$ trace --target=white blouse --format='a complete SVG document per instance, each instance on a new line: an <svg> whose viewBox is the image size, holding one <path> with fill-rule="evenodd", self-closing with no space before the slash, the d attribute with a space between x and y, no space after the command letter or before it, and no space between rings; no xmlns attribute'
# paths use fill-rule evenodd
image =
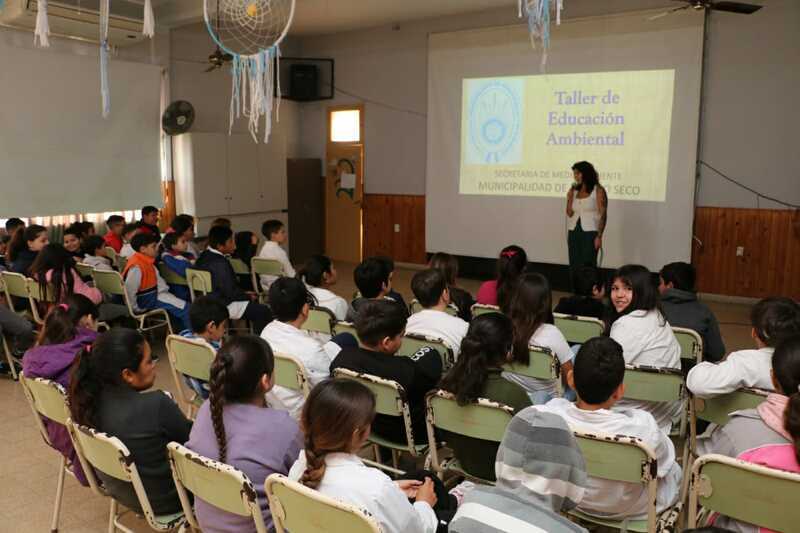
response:
<svg viewBox="0 0 800 533"><path fill-rule="evenodd" d="M329 290L324 288L307 285L308 290L316 299L319 306L329 309L335 316L337 321L344 321L347 313L348 305L347 301L345 299Z"/></svg>
<svg viewBox="0 0 800 533"><path fill-rule="evenodd" d="M578 198L578 194L576 191L573 200L572 207L574 212L573 216L568 218L568 228L570 231L574 230L579 219L583 231L598 231L599 211L597 205L597 194L598 184L593 189L589 196L585 198Z"/></svg>

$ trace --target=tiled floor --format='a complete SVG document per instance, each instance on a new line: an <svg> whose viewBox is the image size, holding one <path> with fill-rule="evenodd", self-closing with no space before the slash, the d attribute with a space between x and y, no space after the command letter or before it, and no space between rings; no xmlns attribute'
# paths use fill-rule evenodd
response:
<svg viewBox="0 0 800 533"><path fill-rule="evenodd" d="M49 530L52 513L59 460L59 455L43 443L20 386L9 379L0 378L0 454L0 533L13 532L45 532ZM59 530L65 533L83 533L107 531L108 501L81 487L73 479L67 476ZM710 303L721 322L724 340L729 351L750 346L748 319L749 305ZM162 356L158 364L158 376L155 387L174 390L163 346L155 346ZM341 279L336 291L347 299L353 292L352 265L338 265ZM394 285L410 302L412 298L409 286L414 271L401 269L395 273ZM129 515L123 522L137 531L150 531L145 522ZM480 282L465 279L462 286L475 294Z"/></svg>

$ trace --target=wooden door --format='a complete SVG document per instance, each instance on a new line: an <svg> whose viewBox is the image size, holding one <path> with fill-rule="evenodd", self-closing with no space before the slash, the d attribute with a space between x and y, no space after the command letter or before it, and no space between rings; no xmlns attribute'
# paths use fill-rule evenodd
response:
<svg viewBox="0 0 800 533"><path fill-rule="evenodd" d="M362 212L364 192L364 136L364 113L363 106L337 106L328 108L327 150L325 168L325 246L326 254L335 260L356 263L361 261L363 252L362 245L363 239ZM357 112L357 125L346 135L337 135L337 112Z"/></svg>
<svg viewBox="0 0 800 533"><path fill-rule="evenodd" d="M287 159L286 172L288 187L288 215L290 236L289 241L289 256L293 264L298 265L302 264L312 255L324 253L324 227L325 221L324 196L322 170L322 161L318 159Z"/></svg>

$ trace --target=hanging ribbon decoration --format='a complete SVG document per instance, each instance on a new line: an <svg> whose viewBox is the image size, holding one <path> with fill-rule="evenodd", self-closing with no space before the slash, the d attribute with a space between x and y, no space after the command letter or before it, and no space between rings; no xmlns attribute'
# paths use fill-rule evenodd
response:
<svg viewBox="0 0 800 533"><path fill-rule="evenodd" d="M155 29L154 12L153 14L152 0L145 0L144 8L143 23L143 28L142 32L143 36L147 37L152 39L154 35Z"/></svg>
<svg viewBox="0 0 800 533"><path fill-rule="evenodd" d="M38 0L37 5L37 10L36 23L34 33L34 45L40 47L50 47L49 38L50 31L47 10L47 0ZM2 1L0 1L0 6L2 6Z"/></svg>
<svg viewBox="0 0 800 533"><path fill-rule="evenodd" d="M547 53L550 43L551 10L555 12L556 20L556 25L560 25L561 19L561 12L563 9L563 0L519 0L518 16L527 18L532 47L535 49L538 40L542 48L541 69L544 72L547 61Z"/></svg>
<svg viewBox="0 0 800 533"><path fill-rule="evenodd" d="M273 87L274 72L272 67L274 58L279 69L280 52L278 46L273 46L250 56L234 55L232 62L232 95L230 107L229 126L229 135L232 131L234 120L244 116L249 119L249 130L253 138L257 143L258 138L260 118L264 116L264 143L268 141L272 126L272 113L275 94ZM277 99L276 113L279 118L280 97L280 85L278 81L277 90Z"/></svg>
<svg viewBox="0 0 800 533"><path fill-rule="evenodd" d="M102 114L103 118L107 118L110 113L111 101L109 81L108 77L109 57L108 30L110 13L109 0L100 0L100 19L99 23L100 29L100 70L101 86L102 108Z"/></svg>

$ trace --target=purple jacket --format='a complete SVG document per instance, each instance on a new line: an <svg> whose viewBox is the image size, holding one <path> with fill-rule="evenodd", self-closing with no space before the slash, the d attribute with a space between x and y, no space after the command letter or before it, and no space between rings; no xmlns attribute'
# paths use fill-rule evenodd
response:
<svg viewBox="0 0 800 533"><path fill-rule="evenodd" d="M34 378L39 377L49 379L57 382L65 388L69 387L71 365L80 350L94 342L97 336L95 331L82 328L78 328L75 338L63 344L37 346L27 351L23 358L23 370L26 378ZM74 449L68 433L64 426L43 417L44 423L53 446L65 456L71 462L73 472L80 483L86 487L88 484Z"/></svg>

